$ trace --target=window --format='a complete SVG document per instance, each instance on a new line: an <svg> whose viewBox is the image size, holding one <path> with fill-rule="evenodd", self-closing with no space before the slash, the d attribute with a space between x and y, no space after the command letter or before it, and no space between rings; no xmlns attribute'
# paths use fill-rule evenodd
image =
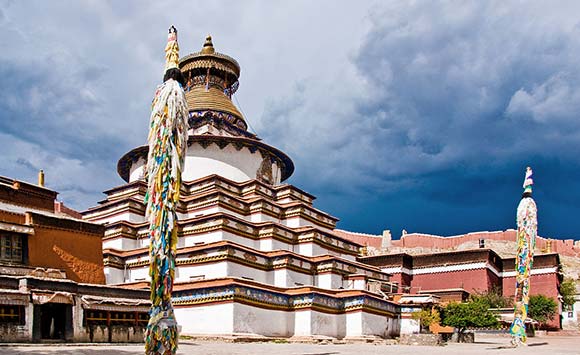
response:
<svg viewBox="0 0 580 355"><path fill-rule="evenodd" d="M18 305L0 305L0 324L8 324L25 325L25 317L24 306Z"/></svg>
<svg viewBox="0 0 580 355"><path fill-rule="evenodd" d="M115 325L128 327L133 326L140 326L144 327L148 324L149 316L147 312L128 312L114 311L92 310L85 310L84 315L84 326L97 325Z"/></svg>
<svg viewBox="0 0 580 355"><path fill-rule="evenodd" d="M7 261L12 262L23 263L24 261L23 254L24 256L23 246L24 244L22 235L14 234L0 234L0 261Z"/></svg>

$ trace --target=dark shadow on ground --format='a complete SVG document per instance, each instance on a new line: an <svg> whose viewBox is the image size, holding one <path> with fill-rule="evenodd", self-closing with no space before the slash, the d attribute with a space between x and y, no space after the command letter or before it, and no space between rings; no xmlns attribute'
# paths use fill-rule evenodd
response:
<svg viewBox="0 0 580 355"><path fill-rule="evenodd" d="M508 345L502 345L502 346L486 348L486 350L493 350L510 349L515 349L515 347L510 344L506 344Z"/></svg>
<svg viewBox="0 0 580 355"><path fill-rule="evenodd" d="M540 343L533 343L527 345L529 346L539 346L548 345L548 342L542 342Z"/></svg>
<svg viewBox="0 0 580 355"><path fill-rule="evenodd" d="M199 346L202 344L196 343L192 342L194 341L188 340L186 341L182 341L178 342L178 349L182 346Z"/></svg>
<svg viewBox="0 0 580 355"><path fill-rule="evenodd" d="M513 349L518 348L510 344L505 344L507 345L504 345L496 347L486 348L486 350L490 350L507 349ZM539 343L530 343L524 346L521 347L523 348L528 347L532 347L548 345L550 343L546 342L543 342Z"/></svg>

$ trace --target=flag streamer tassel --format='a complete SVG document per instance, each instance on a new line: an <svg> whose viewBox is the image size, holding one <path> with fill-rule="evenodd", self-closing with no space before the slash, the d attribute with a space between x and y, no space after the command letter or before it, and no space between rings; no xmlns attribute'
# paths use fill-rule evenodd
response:
<svg viewBox="0 0 580 355"><path fill-rule="evenodd" d="M153 101L148 142L149 148L146 172L147 176L146 213L149 222L150 244L149 252L150 260L149 274L151 278L150 298L151 302L150 317L145 333L145 354L174 355L177 350L178 329L171 301L171 295L173 287L177 238L177 220L176 207L179 201L181 178L187 146L187 125L188 109L182 84L170 77L157 90ZM171 27L166 50L166 70L177 70L178 50L176 29Z"/></svg>
<svg viewBox="0 0 580 355"><path fill-rule="evenodd" d="M533 264L533 259L535 247L535 242L537 234L537 207L535 202L532 198L532 170L528 167L526 173L524 184L524 193L517 209L517 223L518 227L517 236L516 273L516 286L514 302L514 319L509 331L512 337L512 345L517 346L524 345L527 341L525 322L528 316L528 310L530 286L530 275Z"/></svg>

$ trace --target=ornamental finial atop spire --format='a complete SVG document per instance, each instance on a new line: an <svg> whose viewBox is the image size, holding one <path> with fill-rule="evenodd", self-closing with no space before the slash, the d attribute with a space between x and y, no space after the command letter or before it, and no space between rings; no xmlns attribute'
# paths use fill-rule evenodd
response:
<svg viewBox="0 0 580 355"><path fill-rule="evenodd" d="M165 48L165 56L166 60L165 67L165 73L170 69L176 68L177 70L179 67L179 47L177 39L177 29L172 25L169 29L167 44Z"/></svg>
<svg viewBox="0 0 580 355"><path fill-rule="evenodd" d="M524 194L528 193L531 194L532 192L533 179L532 178L533 172L531 168L532 167L527 167L525 175L525 179L523 185L524 190Z"/></svg>
<svg viewBox="0 0 580 355"><path fill-rule="evenodd" d="M206 38L205 42L201 51L202 54L211 54L215 53L215 50L213 46L212 39L211 35L208 34Z"/></svg>

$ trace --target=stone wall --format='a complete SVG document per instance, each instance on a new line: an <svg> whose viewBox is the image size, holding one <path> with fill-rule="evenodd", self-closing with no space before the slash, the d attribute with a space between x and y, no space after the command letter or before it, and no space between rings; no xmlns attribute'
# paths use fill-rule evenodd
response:
<svg viewBox="0 0 580 355"><path fill-rule="evenodd" d="M333 231L341 237L375 249L377 254L406 252L413 254L421 254L438 251L453 250L461 250L478 248L480 239L485 240L485 247L493 249L500 254L503 255L501 244L509 244L508 250L508 254L513 255L515 252L516 231L512 229L504 231L482 232L476 232L453 236L444 236L416 233L403 234L399 240L392 240L389 248L383 249L380 244L381 236L375 235L370 235L340 230ZM558 253L562 255L576 257L580 256L580 240L566 239L567 240L554 239L538 236L536 240L536 246L537 252L549 252Z"/></svg>
<svg viewBox="0 0 580 355"><path fill-rule="evenodd" d="M402 334L399 340L399 344L406 345L416 345L431 346L442 345L442 340L441 335L435 334Z"/></svg>

